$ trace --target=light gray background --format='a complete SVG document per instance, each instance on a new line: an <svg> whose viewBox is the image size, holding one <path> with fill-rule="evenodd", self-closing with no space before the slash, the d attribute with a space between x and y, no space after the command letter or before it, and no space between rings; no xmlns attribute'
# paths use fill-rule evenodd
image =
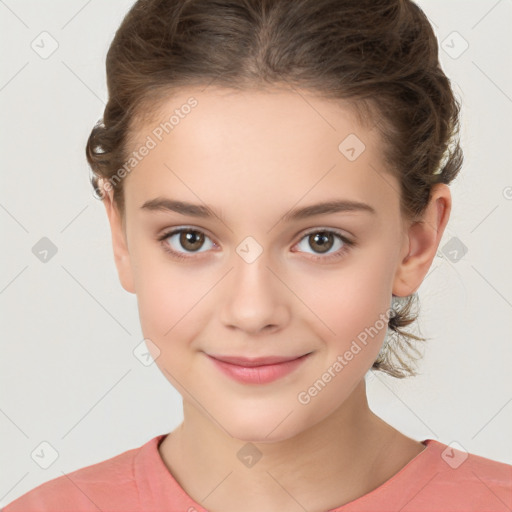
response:
<svg viewBox="0 0 512 512"><path fill-rule="evenodd" d="M35 1L0 0L0 29L3 58L0 81L2 167L0 193L0 220L2 228L2 264L0 268L1 339L0 454L0 507L43 482L141 445L154 436L172 430L182 421L181 398L155 366L144 366L132 353L142 340L135 297L121 289L111 253L110 233L102 204L92 196L84 147L93 124L100 118L107 98L104 65L108 44L133 0L69 0ZM461 1L423 0L418 2L432 21L441 45L441 63L463 103L462 130L465 166L452 188L453 211L436 260L420 289L421 311L419 326L423 335L430 337L418 377L400 381L376 373L368 378L370 406L374 411L405 434L419 440L431 437L447 444L455 441L469 452L512 464L512 380L511 376L512 346L512 229L511 115L512 111L511 38L512 0ZM44 264L33 254L32 247L43 237L49 238L59 251ZM468 252L455 262L446 244L463 243ZM40 467L51 452L43 443L52 445L59 456L47 470ZM44 59L37 53L51 49L51 39L42 33L46 31L59 43L56 52ZM465 42L470 46L459 56Z"/></svg>

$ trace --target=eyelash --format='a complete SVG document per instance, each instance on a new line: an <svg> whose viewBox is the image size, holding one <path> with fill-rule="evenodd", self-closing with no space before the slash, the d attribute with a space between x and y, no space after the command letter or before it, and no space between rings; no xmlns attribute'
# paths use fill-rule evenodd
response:
<svg viewBox="0 0 512 512"><path fill-rule="evenodd" d="M321 260L325 262L326 261L337 260L344 256L352 247L356 246L355 242L347 238L338 231L336 230L324 228L315 228L317 229L310 230L303 234L296 245L305 238L310 235L319 233L332 234L339 238L344 244L343 248L334 253L327 256L311 255L307 256L312 260L317 261ZM164 250L174 258L181 260L189 260L195 256L184 256L183 253L175 251L169 247L165 240L174 235L184 232L191 231L198 232L210 238L202 230L191 227L184 227L168 231L158 237L157 239L162 245Z"/></svg>

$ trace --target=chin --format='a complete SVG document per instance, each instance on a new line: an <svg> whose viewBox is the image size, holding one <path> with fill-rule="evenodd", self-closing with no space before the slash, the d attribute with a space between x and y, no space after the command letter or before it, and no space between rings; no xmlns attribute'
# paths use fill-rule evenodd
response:
<svg viewBox="0 0 512 512"><path fill-rule="evenodd" d="M244 416L244 417L223 416L223 420L222 425L233 438L246 442L257 443L273 443L285 441L307 429L306 425L301 426L296 423L297 419L293 413L289 414L292 411L285 411L281 410L273 414L268 413L263 416L258 413Z"/></svg>

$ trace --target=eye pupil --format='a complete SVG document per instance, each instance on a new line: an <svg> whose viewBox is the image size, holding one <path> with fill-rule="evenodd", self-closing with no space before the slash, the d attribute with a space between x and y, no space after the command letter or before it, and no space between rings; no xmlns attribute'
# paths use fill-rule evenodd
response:
<svg viewBox="0 0 512 512"><path fill-rule="evenodd" d="M320 248L318 252L327 252L331 247L333 236L331 233L319 232L314 234L309 237L312 242L312 248L314 244Z"/></svg>
<svg viewBox="0 0 512 512"><path fill-rule="evenodd" d="M198 231L190 230L182 231L180 237L180 243L185 249L193 251L199 249L204 241L204 235ZM194 246L195 243L196 245L199 241L199 246ZM192 247L189 246L192 245Z"/></svg>

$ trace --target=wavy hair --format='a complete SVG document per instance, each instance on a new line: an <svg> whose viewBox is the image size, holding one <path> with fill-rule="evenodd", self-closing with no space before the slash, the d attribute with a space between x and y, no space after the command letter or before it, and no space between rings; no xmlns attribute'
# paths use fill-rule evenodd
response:
<svg viewBox="0 0 512 512"><path fill-rule="evenodd" d="M340 100L353 107L363 125L377 127L384 143L384 162L400 183L400 204L403 218L419 219L428 204L433 186L438 183L450 184L462 167L463 155L458 138L460 105L438 60L438 41L424 12L412 0L138 0L127 13L117 31L107 54L106 69L109 98L102 118L93 128L86 145L86 156L93 173L90 183L101 196L98 179L111 180L126 161L132 130L138 121L155 113L172 91L192 86L212 84L234 89L264 88L286 84L314 92L328 99ZM403 303L389 322L386 342L372 368L399 378L417 374L412 365L418 352L413 342L427 340L404 329L416 320L416 293L399 300ZM113 191L114 203L124 215L123 187L121 182Z"/></svg>

